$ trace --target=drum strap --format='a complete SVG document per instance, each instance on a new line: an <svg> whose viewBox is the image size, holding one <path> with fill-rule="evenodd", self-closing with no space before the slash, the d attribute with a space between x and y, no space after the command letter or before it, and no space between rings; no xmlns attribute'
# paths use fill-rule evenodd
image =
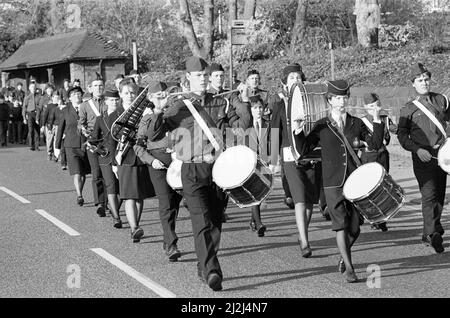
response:
<svg viewBox="0 0 450 318"><path fill-rule="evenodd" d="M216 151L220 151L220 147L217 141L214 137L211 131L204 120L195 108L191 101L186 99L182 100L188 108L189 110L192 114L194 118L213 146Z"/></svg>
<svg viewBox="0 0 450 318"><path fill-rule="evenodd" d="M351 146L347 139L343 130L339 128L337 122L332 119L331 118L331 123L336 132L337 132L342 139L349 153L357 167L361 166L361 162L359 158L352 147Z"/></svg>
<svg viewBox="0 0 450 318"><path fill-rule="evenodd" d="M445 137L447 137L447 135L442 125L434 115L421 103L417 100L414 100L413 102L415 106L416 106L432 121L443 135Z"/></svg>

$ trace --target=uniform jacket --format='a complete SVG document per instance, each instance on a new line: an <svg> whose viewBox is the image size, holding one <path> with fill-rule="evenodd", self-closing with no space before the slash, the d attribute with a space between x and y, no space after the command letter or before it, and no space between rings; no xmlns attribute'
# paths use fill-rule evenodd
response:
<svg viewBox="0 0 450 318"><path fill-rule="evenodd" d="M271 127L270 122L262 118L261 123L260 133L259 137L253 122L253 120L251 126L248 130L248 134L246 134L245 139L245 145L255 151L260 158L266 163L270 163L270 145Z"/></svg>
<svg viewBox="0 0 450 318"><path fill-rule="evenodd" d="M84 136L81 135L78 128L78 121L79 117L75 109L70 102L63 110L56 138L55 148L60 150L63 136L65 133L64 143L65 148L81 148L83 144L86 140Z"/></svg>
<svg viewBox="0 0 450 318"><path fill-rule="evenodd" d="M144 163L137 157L133 147L136 144L133 142L129 142L129 147L125 154L125 156L122 160L121 165L124 166L132 166L143 165ZM123 111L123 109L119 109L114 112L110 114L108 120L111 124L112 125L115 121L121 114ZM115 158L119 150L117 147L118 143L113 139L111 139L111 146L114 150L113 159L112 157L113 162L112 163L113 165L117 165Z"/></svg>
<svg viewBox="0 0 450 318"><path fill-rule="evenodd" d="M89 103L89 100L87 100L82 103L80 107L80 111L79 115L80 117L79 122L80 130L82 126L83 127L89 130L92 130L94 126L97 117L91 107ZM105 107L103 98L99 98L101 99L92 99L96 108L99 112L101 114L103 113L106 107Z"/></svg>
<svg viewBox="0 0 450 318"><path fill-rule="evenodd" d="M162 118L161 124L166 128L161 130L162 132L169 131L173 131L174 148L178 159L187 162L193 162L198 160L197 157L209 157L214 156L215 152L214 148L200 127L183 101L185 99L189 99L202 117L213 134L221 149L223 149L223 139L222 131L218 129L214 121L205 109L211 105L208 103L217 103L212 98L212 94L207 93L201 96L194 94L186 94L183 99L176 99L166 110ZM155 129L160 129L160 126L155 126ZM203 108L202 104L206 105Z"/></svg>
<svg viewBox="0 0 450 318"><path fill-rule="evenodd" d="M35 111L37 112L39 108L39 105L40 95L37 91L33 94L29 94L24 98L22 114L24 118L27 112Z"/></svg>
<svg viewBox="0 0 450 318"><path fill-rule="evenodd" d="M110 132L111 127L114 121L112 119L117 116L111 116L114 112L109 115L105 114L101 117L97 117L91 136L92 140L98 140L102 139L104 140L95 144L108 150L108 155L104 157L98 155L99 165L105 165L112 164L113 160L112 155L114 155L117 143L113 139Z"/></svg>
<svg viewBox="0 0 450 318"><path fill-rule="evenodd" d="M302 157L306 155L314 149L320 142L322 149L321 154L323 183L324 187L342 187L347 177L356 167L346 147L341 135L337 131L329 117L326 117L316 122L311 132L306 137L303 131L295 136L297 150ZM351 146L355 137L365 141L371 149L378 149L383 146L384 123L374 123L374 130L373 134L369 133L368 129L360 118L354 117L347 113L346 121L344 131L345 136Z"/></svg>
<svg viewBox="0 0 450 318"><path fill-rule="evenodd" d="M50 115L53 111L54 113L54 109L57 108L57 104L50 103L45 106L44 105L43 114L41 118L41 126L51 126L53 125L53 121L51 117L50 119Z"/></svg>
<svg viewBox="0 0 450 318"><path fill-rule="evenodd" d="M0 121L6 121L10 120L10 108L6 102L2 103L0 103Z"/></svg>
<svg viewBox="0 0 450 318"><path fill-rule="evenodd" d="M434 146L439 144L444 141L445 138L438 129L422 111L411 101L401 108L398 129L398 139L403 148L414 153L420 148L431 150ZM446 121L449 121L450 117L450 109L448 100L444 95L433 93L428 94L430 95L422 96L418 96L415 98L430 110L444 127L445 130L447 126Z"/></svg>

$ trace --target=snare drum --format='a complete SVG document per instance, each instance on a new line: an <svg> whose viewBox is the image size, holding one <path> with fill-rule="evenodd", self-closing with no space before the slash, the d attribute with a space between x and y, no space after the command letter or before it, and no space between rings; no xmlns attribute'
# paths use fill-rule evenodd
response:
<svg viewBox="0 0 450 318"><path fill-rule="evenodd" d="M405 202L405 195L403 189L399 186L379 163L373 162L362 165L359 167L349 176L344 185L343 190L344 197L355 205L366 220L376 224L385 222L392 217L398 212Z"/></svg>
<svg viewBox="0 0 450 318"><path fill-rule="evenodd" d="M444 142L439 149L438 154L438 164L441 168L443 170L448 174L450 174L450 142L448 137Z"/></svg>
<svg viewBox="0 0 450 318"><path fill-rule="evenodd" d="M258 205L267 197L271 190L273 179L272 173L266 163L260 159L254 151L245 146L239 145L227 149L217 158L212 170L213 181L228 194L233 201L241 208Z"/></svg>
<svg viewBox="0 0 450 318"><path fill-rule="evenodd" d="M167 182L171 188L178 192L182 191L183 185L182 187L181 172L181 167L183 162L182 161L177 159L173 159L167 170L166 179Z"/></svg>

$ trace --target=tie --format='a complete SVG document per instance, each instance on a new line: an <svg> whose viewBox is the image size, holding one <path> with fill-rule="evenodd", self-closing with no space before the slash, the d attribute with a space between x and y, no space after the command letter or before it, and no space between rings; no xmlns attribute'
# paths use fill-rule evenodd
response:
<svg viewBox="0 0 450 318"><path fill-rule="evenodd" d="M254 125L256 130L258 139L260 139L260 126L258 121L255 121L255 125Z"/></svg>
<svg viewBox="0 0 450 318"><path fill-rule="evenodd" d="M339 119L339 123L338 121L339 128L343 131L345 127L345 124L343 119L340 115Z"/></svg>

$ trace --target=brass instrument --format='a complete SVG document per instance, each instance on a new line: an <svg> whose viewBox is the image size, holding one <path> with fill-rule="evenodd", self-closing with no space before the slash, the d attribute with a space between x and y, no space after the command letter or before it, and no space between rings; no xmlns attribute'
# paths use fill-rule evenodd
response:
<svg viewBox="0 0 450 318"><path fill-rule="evenodd" d="M114 122L111 127L111 137L118 142L118 152L115 158L120 166L123 158L131 145L130 142L134 142L137 132L139 123L142 117L144 110L152 104L147 98L147 96L149 89L149 85L147 85L138 95L127 110L124 111Z"/></svg>

